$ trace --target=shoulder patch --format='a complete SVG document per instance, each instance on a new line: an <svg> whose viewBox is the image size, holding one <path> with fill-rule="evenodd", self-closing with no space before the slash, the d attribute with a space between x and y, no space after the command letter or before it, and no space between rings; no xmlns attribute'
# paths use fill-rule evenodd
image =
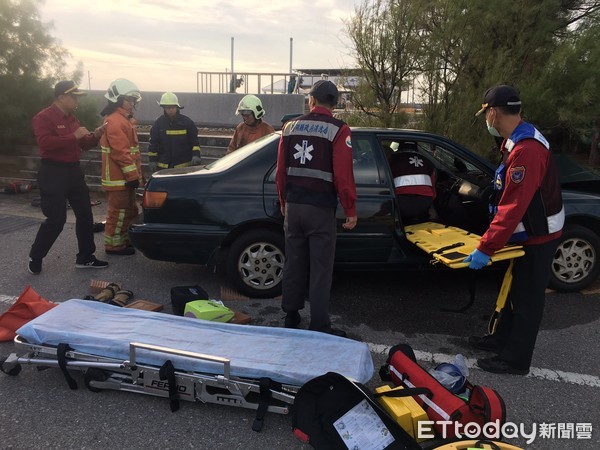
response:
<svg viewBox="0 0 600 450"><path fill-rule="evenodd" d="M509 169L509 173L510 179L513 182L517 184L521 182L522 182L525 177L525 173L526 171L524 166L516 166L518 167L513 167Z"/></svg>
<svg viewBox="0 0 600 450"><path fill-rule="evenodd" d="M351 148L352 147L351 140L351 136L349 136L347 137L345 142L347 147Z"/></svg>

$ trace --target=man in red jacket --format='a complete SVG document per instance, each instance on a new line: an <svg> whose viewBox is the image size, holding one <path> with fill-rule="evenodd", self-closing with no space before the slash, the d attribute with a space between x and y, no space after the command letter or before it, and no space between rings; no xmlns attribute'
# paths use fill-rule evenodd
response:
<svg viewBox="0 0 600 450"><path fill-rule="evenodd" d="M39 274L42 269L42 261L61 232L66 221L67 200L76 216L76 233L79 249L76 259L76 268L105 268L109 263L95 259L94 225L89 193L80 164L80 151L90 149L98 145L99 139L103 132L103 127L98 127L92 132L81 126L79 121L73 114L78 106L80 96L85 95L73 81L61 81L55 85L53 104L40 112L33 118L32 125L40 151L41 165L38 176L41 199L41 209L47 219L41 224L29 255L28 270L33 274Z"/></svg>
<svg viewBox="0 0 600 450"><path fill-rule="evenodd" d="M545 303L545 291L550 277L551 265L564 222L564 211L557 168L547 140L534 126L522 120L520 115L521 101L518 93L512 86L500 85L486 91L481 110L475 115L485 114L486 124L490 135L504 138L501 146L502 162L497 170L494 182L495 196L490 208L493 218L478 247L465 261L470 262L470 269L479 269L486 266L492 254L510 242L522 244L526 255L515 260L512 285L507 305L493 335L469 338L469 344L478 349L497 353L497 356L478 360L479 367L486 371L497 373L528 374Z"/></svg>
<svg viewBox="0 0 600 450"><path fill-rule="evenodd" d="M339 198L346 217L342 227L351 231L356 225L356 191L354 179L350 128L343 122L333 117L332 110L338 101L338 90L332 82L320 79L311 89L309 96L310 113L287 122L283 128L278 150L276 181L284 222L286 258L284 268L282 290L282 310L287 313L284 327L297 328L301 319L299 310L304 308L304 300L307 294L311 305L311 319L308 329L345 337L345 332L331 327L328 313L336 239L336 225L335 212Z"/></svg>

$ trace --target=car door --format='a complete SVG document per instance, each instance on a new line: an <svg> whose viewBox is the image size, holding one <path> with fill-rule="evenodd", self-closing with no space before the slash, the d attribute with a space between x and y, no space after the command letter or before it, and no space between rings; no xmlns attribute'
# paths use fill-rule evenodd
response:
<svg viewBox="0 0 600 450"><path fill-rule="evenodd" d="M390 189L386 176L384 161L377 143L369 133L356 134L353 133L352 138L354 174L357 192L357 202L356 206L358 219L357 226L352 230L348 231L343 229L341 225L345 220L344 210L339 203L336 212L337 227L336 264L341 264L387 262L394 243L394 230L397 225L395 218L393 193ZM264 189L264 206L268 216L281 220L275 182L275 164L265 176Z"/></svg>
<svg viewBox="0 0 600 450"><path fill-rule="evenodd" d="M342 264L358 262L367 263L387 262L394 245L394 233L398 224L396 220L393 193L390 189L383 158L378 144L372 132L352 132L352 147L354 175L357 193L357 226L351 231L344 230L341 225L345 220L344 210L338 205L336 216L338 224L338 233L336 251L336 263Z"/></svg>

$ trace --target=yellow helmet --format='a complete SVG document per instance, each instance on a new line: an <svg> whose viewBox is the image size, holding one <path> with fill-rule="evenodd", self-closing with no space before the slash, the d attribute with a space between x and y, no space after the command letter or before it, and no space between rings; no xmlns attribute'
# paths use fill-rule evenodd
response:
<svg viewBox="0 0 600 450"><path fill-rule="evenodd" d="M257 120L264 116L265 112L260 99L254 95L247 95L241 99L235 114L238 115L243 111L249 111L253 112L254 116Z"/></svg>
<svg viewBox="0 0 600 450"><path fill-rule="evenodd" d="M183 108L179 105L178 98L174 93L170 92L165 92L161 97L160 101L158 102L159 106L163 107L168 106L176 106L181 109Z"/></svg>

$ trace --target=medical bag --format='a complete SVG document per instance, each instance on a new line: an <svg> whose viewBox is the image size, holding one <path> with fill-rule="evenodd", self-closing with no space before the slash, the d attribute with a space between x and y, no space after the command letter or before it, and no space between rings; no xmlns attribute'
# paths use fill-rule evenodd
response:
<svg viewBox="0 0 600 450"><path fill-rule="evenodd" d="M205 290L199 285L195 285L191 286L180 286L172 287L170 291L172 308L174 314L176 315L183 316L185 311L185 307L188 302L196 300L209 300L209 297Z"/></svg>
<svg viewBox="0 0 600 450"><path fill-rule="evenodd" d="M498 421L499 427L506 422L506 411L504 402L498 393L491 388L473 385L467 381L465 386L466 390L462 395L455 395L446 388L426 370L417 363L414 352L410 346L405 344L401 344L391 348L386 364L382 366L379 373L382 380L387 382L391 381L394 385L409 388L425 388L429 393L416 395L413 398L422 406L432 424L433 428L442 438L447 439L459 437L465 431L464 426L468 424L477 424L480 430L487 423Z"/></svg>
<svg viewBox="0 0 600 450"><path fill-rule="evenodd" d="M318 450L355 449L368 450L390 450L394 449L417 450L422 449L413 438L394 421L378 403L363 385L335 372L329 372L310 380L301 387L296 395L292 411L292 429L295 436Z"/></svg>

